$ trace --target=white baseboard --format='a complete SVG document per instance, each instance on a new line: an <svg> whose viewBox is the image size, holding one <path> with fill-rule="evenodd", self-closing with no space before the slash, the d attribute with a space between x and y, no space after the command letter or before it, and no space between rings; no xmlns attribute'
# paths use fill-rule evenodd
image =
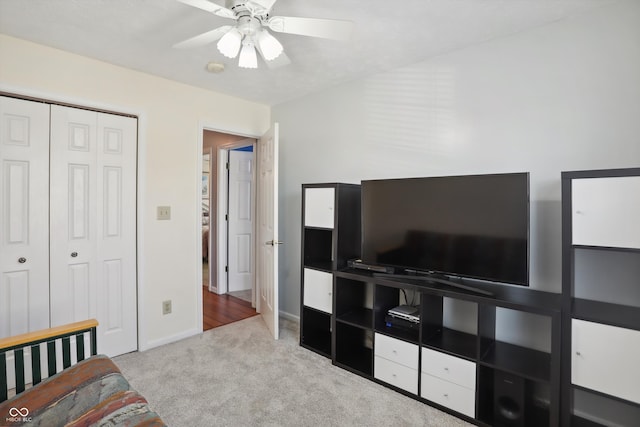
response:
<svg viewBox="0 0 640 427"><path fill-rule="evenodd" d="M192 329L187 331L167 337L147 342L145 345L140 345L139 351L146 351L163 345L168 344L188 338L202 333L202 330ZM284 319L299 323L300 317L287 312L280 311L279 316Z"/></svg>
<svg viewBox="0 0 640 427"><path fill-rule="evenodd" d="M586 412L582 411L578 409L574 409L574 414L582 418L593 422L600 425L604 425L612 427L625 427L619 424L614 423L610 420L605 420L599 417Z"/></svg>
<svg viewBox="0 0 640 427"><path fill-rule="evenodd" d="M280 317L284 319L292 321L298 323L300 322L300 317L287 312L281 311L280 310L279 315Z"/></svg>
<svg viewBox="0 0 640 427"><path fill-rule="evenodd" d="M167 344L182 340L202 333L202 330L194 329L188 330L177 334L148 342L144 345L140 345L139 351L144 351L161 346Z"/></svg>

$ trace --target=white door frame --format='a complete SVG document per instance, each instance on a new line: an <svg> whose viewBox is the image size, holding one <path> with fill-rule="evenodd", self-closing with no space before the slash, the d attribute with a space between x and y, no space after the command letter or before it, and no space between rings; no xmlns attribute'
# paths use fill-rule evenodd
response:
<svg viewBox="0 0 640 427"><path fill-rule="evenodd" d="M196 185L198 189L198 194L202 194L202 164L204 132L211 131L244 137L257 141L261 136L244 131L226 128L200 122L198 126L198 153L196 161L196 169L198 173L196 176ZM222 152L226 156L227 150L231 148L236 148L249 145L246 140L242 140L232 143L224 144L218 147L217 156L217 186L216 205L218 204L220 193L220 187L223 180L227 180L224 162L220 168L221 161L220 159ZM198 319L202 319L203 315L202 286L202 273L201 262L196 262L196 281L197 311ZM218 270L223 270L219 265L226 265L226 226L220 227L220 218L217 218L217 223L216 225L218 242L224 242L223 251L216 247L216 258L220 252L225 252L225 258L223 263L218 259L217 264ZM196 229L196 237L202 234L200 217L201 213L198 208L196 213L197 217L194 222ZM252 299L252 305L259 311L255 299L256 291L255 268L251 268L255 271L252 281L253 294ZM202 249L201 245L197 245L198 260L202 259ZM226 294L226 274L220 283L224 283ZM204 331L201 320L198 327L200 332ZM213 200L210 200L210 213L213 208ZM224 241L219 233L224 229ZM257 148L254 141L254 154ZM224 179L220 176L223 171ZM214 208L220 210L219 205ZM254 236L256 232L254 223ZM221 278L218 274L218 282ZM213 274L210 268L210 275ZM224 190L225 194L226 199L226 190Z"/></svg>
<svg viewBox="0 0 640 427"><path fill-rule="evenodd" d="M212 195L211 188L212 179L211 175L212 169L212 163L215 158L213 148L206 151L202 150L202 159L201 164L203 169L201 175L204 173L204 156L208 154L209 158L208 170L209 178L209 193L207 201L209 210L208 215L208 219L209 235L207 243L207 260L209 277L207 279L207 286L210 292L215 292L212 288L211 273L212 275L212 263L211 259L212 249L211 251L212 243L212 237L216 234L212 232L213 228L211 209L212 204L211 195ZM202 211L200 214L199 224L202 224ZM202 190L201 188L198 194L202 194ZM202 210L201 204L198 209ZM199 257L202 259L202 252ZM202 232L202 225L201 226L200 232Z"/></svg>
<svg viewBox="0 0 640 427"><path fill-rule="evenodd" d="M229 150L252 145L255 156L256 145L255 140L250 144L245 140L240 140L235 142L221 145L217 147L217 156L218 162L217 166L216 223L217 238L215 243L216 247L215 251L217 262L217 294L226 294L228 291L228 273L224 267L228 265L228 222L225 217L228 207L229 186L228 175L226 165L229 160ZM255 294L255 257L252 257L251 263L252 277L251 279L253 294ZM254 201L253 206L255 218L256 196L254 191L253 197ZM255 174L252 178L252 184L255 189ZM255 223L254 223L252 232L255 237Z"/></svg>

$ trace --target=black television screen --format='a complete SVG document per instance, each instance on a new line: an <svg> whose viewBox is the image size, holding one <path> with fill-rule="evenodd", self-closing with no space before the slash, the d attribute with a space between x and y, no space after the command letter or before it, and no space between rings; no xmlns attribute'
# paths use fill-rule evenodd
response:
<svg viewBox="0 0 640 427"><path fill-rule="evenodd" d="M529 173L508 173L502 174L374 180L362 181L362 259L364 263L489 281L529 286Z"/></svg>

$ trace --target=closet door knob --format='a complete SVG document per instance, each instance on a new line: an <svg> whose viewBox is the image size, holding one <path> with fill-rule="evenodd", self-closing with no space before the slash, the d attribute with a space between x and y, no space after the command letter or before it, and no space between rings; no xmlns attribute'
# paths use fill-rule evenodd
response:
<svg viewBox="0 0 640 427"><path fill-rule="evenodd" d="M72 252L71 255L71 257L77 257L78 255L78 253L76 252Z"/></svg>
<svg viewBox="0 0 640 427"><path fill-rule="evenodd" d="M21 264L26 262L27 260L26 258L22 257L21 256L18 260L19 264L20 262Z"/></svg>

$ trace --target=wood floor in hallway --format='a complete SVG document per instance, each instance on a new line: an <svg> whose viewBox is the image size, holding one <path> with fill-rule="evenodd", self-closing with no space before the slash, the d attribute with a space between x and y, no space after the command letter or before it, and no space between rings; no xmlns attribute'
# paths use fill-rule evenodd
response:
<svg viewBox="0 0 640 427"><path fill-rule="evenodd" d="M229 295L220 295L210 292L203 285L203 330L207 330L257 315L255 309L251 307L251 303Z"/></svg>

